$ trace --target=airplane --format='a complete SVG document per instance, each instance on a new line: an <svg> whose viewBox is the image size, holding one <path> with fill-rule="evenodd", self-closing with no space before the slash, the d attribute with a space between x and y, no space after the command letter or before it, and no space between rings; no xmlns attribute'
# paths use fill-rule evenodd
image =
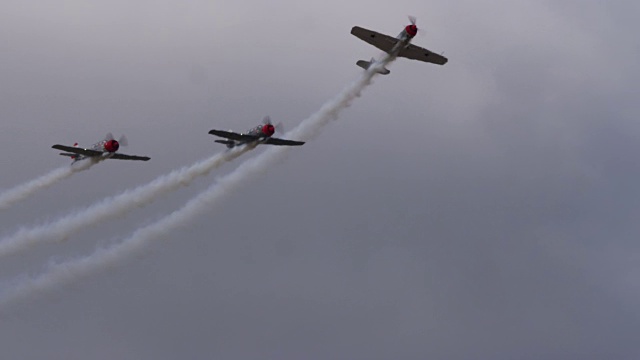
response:
<svg viewBox="0 0 640 360"><path fill-rule="evenodd" d="M351 29L351 34L389 54L392 57L400 57L443 65L449 60L445 57L410 43L413 38L417 33L416 18L409 15L410 25L406 26L400 34L395 38L356 26ZM357 66L367 69L376 63L373 57L370 61L360 60L356 62ZM377 70L378 74L386 75L391 71L383 67Z"/></svg>
<svg viewBox="0 0 640 360"><path fill-rule="evenodd" d="M225 138L226 140L214 140L218 143L225 144L230 149L236 146L247 144L247 145L254 146L258 144L266 144L284 146L299 146L304 144L305 142L281 139L272 137L276 130L282 133L282 127L281 123L275 126L271 122L270 117L266 116L263 120L263 123L251 129L245 133L239 133L214 129L209 131L209 134Z"/></svg>
<svg viewBox="0 0 640 360"><path fill-rule="evenodd" d="M74 160L72 164L78 161L88 158L96 161L100 161L106 159L133 160L148 161L149 157L122 154L117 152L120 146L127 146L128 142L125 136L121 136L119 140L115 140L112 134L108 133L103 140L96 143L89 148L80 148L76 142L73 146L69 146L57 144L52 146L52 148L64 151L66 151L58 155L67 156Z"/></svg>

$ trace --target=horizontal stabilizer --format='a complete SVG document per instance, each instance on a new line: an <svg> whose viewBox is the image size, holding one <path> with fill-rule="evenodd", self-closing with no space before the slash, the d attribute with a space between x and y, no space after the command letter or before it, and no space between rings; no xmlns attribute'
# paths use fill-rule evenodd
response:
<svg viewBox="0 0 640 360"><path fill-rule="evenodd" d="M59 153L59 155L70 157L75 157L79 156L77 154L69 153Z"/></svg>
<svg viewBox="0 0 640 360"><path fill-rule="evenodd" d="M356 62L356 65L366 70L370 68L374 63L375 65L375 62L372 58L372 61L370 61L360 60ZM382 75L386 75L390 73L390 70L387 69L383 67L379 68L378 68L376 72Z"/></svg>
<svg viewBox="0 0 640 360"><path fill-rule="evenodd" d="M235 143L234 142L230 140L214 140L214 142L223 144L227 145Z"/></svg>
<svg viewBox="0 0 640 360"><path fill-rule="evenodd" d="M216 139L218 140L214 140L214 142L222 144L224 144L230 149L234 147L235 147L236 143L232 140L224 140Z"/></svg>

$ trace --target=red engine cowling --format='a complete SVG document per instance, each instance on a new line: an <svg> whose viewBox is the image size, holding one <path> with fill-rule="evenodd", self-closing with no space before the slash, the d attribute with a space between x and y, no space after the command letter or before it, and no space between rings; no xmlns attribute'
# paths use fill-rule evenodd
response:
<svg viewBox="0 0 640 360"><path fill-rule="evenodd" d="M119 149L119 145L118 141L114 140L109 140L104 143L104 147L105 151L110 152L112 153L117 151Z"/></svg>
<svg viewBox="0 0 640 360"><path fill-rule="evenodd" d="M275 131L275 129L273 125L271 124L266 124L262 127L262 131L264 135L269 137L273 135Z"/></svg>
<svg viewBox="0 0 640 360"><path fill-rule="evenodd" d="M412 39L415 35L416 36L418 30L416 25L412 24L413 25L408 25L405 27L405 31Z"/></svg>

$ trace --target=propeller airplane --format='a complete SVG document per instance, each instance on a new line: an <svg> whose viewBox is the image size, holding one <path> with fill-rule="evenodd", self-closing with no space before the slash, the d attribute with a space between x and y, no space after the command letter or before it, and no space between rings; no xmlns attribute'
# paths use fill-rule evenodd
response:
<svg viewBox="0 0 640 360"><path fill-rule="evenodd" d="M249 130L245 133L238 133L231 131L215 130L217 129L210 130L209 134L224 138L227 140L214 140L218 143L224 144L230 149L236 146L243 145L247 145L254 146L258 144L265 144L283 146L299 146L304 144L305 142L281 139L272 137L273 134L277 131L281 133L283 132L283 127L281 122L274 126L271 122L270 117L266 116L261 124Z"/></svg>
<svg viewBox="0 0 640 360"><path fill-rule="evenodd" d="M133 160L148 161L149 157L122 154L117 152L120 146L128 146L128 139L123 135L117 140L115 140L112 134L108 133L104 139L87 148L80 148L76 142L73 146L69 146L57 144L52 146L52 148L64 151L66 151L58 155L67 156L74 160L73 163L88 158L95 161L100 161L106 159Z"/></svg>
<svg viewBox="0 0 640 360"><path fill-rule="evenodd" d="M396 38L356 26L351 29L351 34L389 54L392 57L400 57L443 65L447 63L448 59L441 55L432 52L424 48L411 44L411 40L415 37L418 31L415 17L409 16L410 24L406 26ZM356 62L357 66L367 69L377 62L372 57L371 61L360 60ZM389 74L391 71L383 67L376 71L383 75Z"/></svg>

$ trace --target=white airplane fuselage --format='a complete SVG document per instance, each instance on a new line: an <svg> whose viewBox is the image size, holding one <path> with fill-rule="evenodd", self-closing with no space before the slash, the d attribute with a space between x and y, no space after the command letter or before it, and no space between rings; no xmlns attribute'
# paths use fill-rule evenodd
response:
<svg viewBox="0 0 640 360"><path fill-rule="evenodd" d="M67 154L74 160L73 163L78 161L83 160L88 158L93 161L99 161L107 159L113 156L119 147L119 143L115 140L101 140L88 148L88 149L98 151L103 153L97 157L88 157L83 155L77 154Z"/></svg>
<svg viewBox="0 0 640 360"><path fill-rule="evenodd" d="M397 42L389 53L389 55L393 57L397 57L402 49L406 48L410 44L413 37L409 35L405 29L402 30L402 31L397 37L400 41Z"/></svg>
<svg viewBox="0 0 640 360"><path fill-rule="evenodd" d="M274 134L275 130L274 126L270 124L262 124L252 128L245 133L240 133L240 135L248 135L256 137L256 139L249 141L227 140L223 140L217 141L224 144L229 148L232 148L237 146L244 145L254 147L263 142Z"/></svg>
<svg viewBox="0 0 640 360"><path fill-rule="evenodd" d="M398 40L388 53L387 62L394 59L399 55L401 51L409 46L413 37L407 30L411 25L402 30L396 38ZM366 70L374 66L378 66L375 71L380 74L385 75L389 74L391 72L386 67L377 65L379 62L372 57L370 61L360 60L356 62L356 64ZM414 36L416 31L418 31L414 29Z"/></svg>

